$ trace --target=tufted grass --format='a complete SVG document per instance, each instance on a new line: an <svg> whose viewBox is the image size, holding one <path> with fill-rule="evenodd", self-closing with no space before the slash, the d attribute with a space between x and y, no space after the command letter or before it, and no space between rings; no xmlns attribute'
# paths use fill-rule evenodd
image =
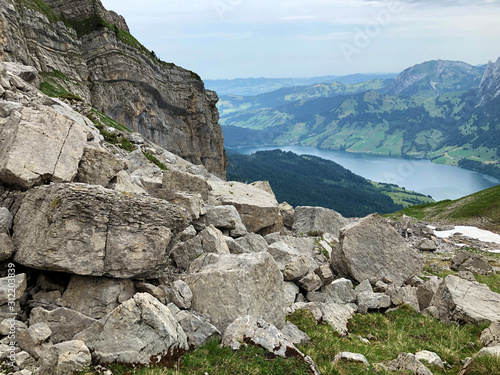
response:
<svg viewBox="0 0 500 375"><path fill-rule="evenodd" d="M468 325L446 324L432 318L420 315L408 306L403 306L398 310L386 314L372 313L364 315L358 314L353 317L349 327L350 335L346 337L341 337L328 325L316 325L311 313L303 310L296 312L288 318L312 338L311 344L299 348L314 359L322 374L355 374L372 373L376 368L376 363L383 363L394 359L402 352L414 353L420 350L429 350L437 353L448 366L445 370L429 365L429 369L436 375L445 374L457 374L462 367L462 360L473 355L480 349L479 335L486 325ZM346 351L364 354L371 365L369 369L364 365L345 362L340 362L334 365L332 361L337 352ZM356 337L359 336L366 337L371 334L375 339L370 340L370 344L365 344ZM383 369L380 373L384 374Z"/></svg>

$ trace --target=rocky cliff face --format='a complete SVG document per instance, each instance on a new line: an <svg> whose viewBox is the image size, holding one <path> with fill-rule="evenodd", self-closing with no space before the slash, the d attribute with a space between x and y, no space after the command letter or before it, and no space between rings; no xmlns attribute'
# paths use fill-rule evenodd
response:
<svg viewBox="0 0 500 375"><path fill-rule="evenodd" d="M96 108L159 145L195 164L203 164L210 172L224 178L227 164L227 158L224 151L222 130L218 124L218 112L215 105L218 100L216 93L205 89L203 83L197 74L157 59L153 52L149 51L130 35L125 20L113 12L107 11L98 0L78 1L49 0L44 3L12 0L0 0L0 51L0 60L21 62L35 67L41 72L38 82L43 87L76 95Z"/></svg>
<svg viewBox="0 0 500 375"><path fill-rule="evenodd" d="M479 105L483 105L487 103L500 96L500 57L495 63L491 62L488 63L486 70L484 74L478 91Z"/></svg>

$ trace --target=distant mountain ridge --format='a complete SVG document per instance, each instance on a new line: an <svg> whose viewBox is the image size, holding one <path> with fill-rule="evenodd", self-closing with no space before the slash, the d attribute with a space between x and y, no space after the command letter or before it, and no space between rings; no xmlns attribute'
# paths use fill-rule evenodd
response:
<svg viewBox="0 0 500 375"><path fill-rule="evenodd" d="M355 74L343 76L328 76L300 78L243 78L231 79L209 80L204 80L207 88L216 92L220 95L233 95L252 96L270 92L282 88L300 86L307 86L322 83L329 83L336 82L344 84L354 84L376 79L393 79L398 75L394 73L375 74Z"/></svg>
<svg viewBox="0 0 500 375"><path fill-rule="evenodd" d="M436 60L423 63L405 70L394 80L370 81L354 85L320 84L297 88L284 88L273 92L252 97L222 96L219 105L221 116L220 122L224 129L226 146L299 145L386 155L404 155L427 158L437 163L456 165L500 177L499 151L500 130L500 59L495 63L491 63L486 66L477 67L461 62Z"/></svg>

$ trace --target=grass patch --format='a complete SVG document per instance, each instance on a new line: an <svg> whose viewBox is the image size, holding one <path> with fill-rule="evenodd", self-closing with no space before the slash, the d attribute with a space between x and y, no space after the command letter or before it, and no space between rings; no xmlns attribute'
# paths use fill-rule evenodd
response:
<svg viewBox="0 0 500 375"><path fill-rule="evenodd" d="M48 20L52 23L54 23L61 20L47 4L42 0L21 0L21 3L25 5L27 7L34 10L39 12L46 16Z"/></svg>
<svg viewBox="0 0 500 375"><path fill-rule="evenodd" d="M237 351L219 345L219 342L214 340L192 352L188 353L181 358L178 363L178 368L170 369L155 367L136 369L131 369L126 366L120 365L111 365L110 367L114 375L202 375L206 374L229 375L301 375L310 374L308 366L302 360L295 358L285 358L271 356L264 349L251 345L244 347ZM89 375L98 374L91 371L79 373L79 375Z"/></svg>
<svg viewBox="0 0 500 375"><path fill-rule="evenodd" d="M101 123L108 127L111 127L116 129L120 131L126 131L130 133L132 132L130 129L120 123L119 123L107 115L95 109L92 109L92 111L98 118Z"/></svg>
<svg viewBox="0 0 500 375"><path fill-rule="evenodd" d="M311 337L312 341L310 345L299 347L303 352L314 359L322 374L354 374L367 372L364 366L346 362L340 362L333 366L332 361L336 353L343 351L348 351L364 354L370 364L385 362L396 358L400 352L407 352L414 353L420 350L428 350L436 352L448 365L448 369L442 370L434 366L428 366L434 374L457 374L462 367L462 360L474 354L482 347L478 340L480 333L487 325L464 325L446 324L439 321L419 314L408 306L403 306L398 310L385 314L375 313L364 315L356 314L350 322L350 335L346 337L341 337L328 325L316 325L311 313L304 310L298 310L288 318ZM366 344L357 339L358 335L365 337L372 334L375 338L370 344Z"/></svg>
<svg viewBox="0 0 500 375"><path fill-rule="evenodd" d="M421 220L450 223L454 224L479 225L487 229L494 230L500 229L500 185L493 187L453 201L449 200L409 207L403 210L397 212L392 215L399 216L405 214Z"/></svg>
<svg viewBox="0 0 500 375"><path fill-rule="evenodd" d="M488 286L492 291L496 293L500 293L500 274L495 274L483 275L475 274L475 279L480 283L488 285Z"/></svg>
<svg viewBox="0 0 500 375"><path fill-rule="evenodd" d="M41 83L39 88L41 92L48 96L62 99L66 99L76 101L83 101L83 99L76 95L69 92L65 89L59 84L53 81L45 81Z"/></svg>
<svg viewBox="0 0 500 375"><path fill-rule="evenodd" d="M168 169L166 165L161 162L153 155L147 152L143 152L144 156L151 162L157 166L162 170L164 170L164 171Z"/></svg>
<svg viewBox="0 0 500 375"><path fill-rule="evenodd" d="M92 108L92 113L87 116L93 123L103 137L106 142L116 145L121 148L125 150L130 152L136 149L133 143L128 139L118 134L107 131L106 128L109 127L114 128L120 131L124 131L131 132L131 130L111 118L103 113Z"/></svg>
<svg viewBox="0 0 500 375"><path fill-rule="evenodd" d="M469 369L466 374L469 375L486 375L484 374L493 375L500 375L500 357L496 356L482 356L474 359L473 363Z"/></svg>

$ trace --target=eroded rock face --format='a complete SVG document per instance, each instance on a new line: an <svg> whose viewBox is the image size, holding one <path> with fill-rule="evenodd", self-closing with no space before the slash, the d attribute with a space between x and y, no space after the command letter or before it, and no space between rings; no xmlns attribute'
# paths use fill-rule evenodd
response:
<svg viewBox="0 0 500 375"><path fill-rule="evenodd" d="M188 348L186 335L169 308L147 293L137 293L134 297L116 308L107 316L76 336L75 339L83 340L92 352L94 359L101 363L111 363L148 364L162 361L164 357L171 355L180 350Z"/></svg>
<svg viewBox="0 0 500 375"><path fill-rule="evenodd" d="M181 232L188 225L185 211L165 201L148 197L134 198L127 195L100 187L80 184L56 184L35 188L28 192L15 218L13 239L18 249L15 255L15 261L26 266L40 269L95 276L108 276L118 278L129 278L141 276L154 277L166 260L166 249L174 232Z"/></svg>
<svg viewBox="0 0 500 375"><path fill-rule="evenodd" d="M193 294L192 309L211 317L211 322L222 332L234 319L247 314L264 319L279 328L283 327L285 320L284 287L282 274L272 257L266 253L250 253L237 255L226 255L206 254L194 261L190 268L191 273L186 276L185 281L190 287Z"/></svg>
<svg viewBox="0 0 500 375"><path fill-rule="evenodd" d="M172 64L159 61L154 54L138 46L134 46L106 27L91 26L86 30L81 26L78 33L61 22L52 22L44 15L18 2L12 3L2 0L2 47L3 60L21 62L35 67L38 71L51 74L55 69L70 79L53 78L69 92L79 96L96 108L148 139L195 164L202 164L211 172L224 179L227 165L227 157L224 151L222 129L218 123L219 115L216 106L218 99L216 93L205 89L203 82L196 74ZM64 14L66 21L76 21L85 25L93 25L89 20L98 16L122 30L129 31L125 20L113 12L106 11L100 2L51 0L46 3L54 9L54 15Z"/></svg>
<svg viewBox="0 0 500 375"><path fill-rule="evenodd" d="M360 282L368 279L374 285L376 281L381 280L385 277L392 280L395 286L399 286L412 277L419 273L423 267L423 262L416 250L410 248L404 240L392 226L385 219L375 214L366 217L357 222L342 229L339 242L332 253L332 269L341 275Z"/></svg>

